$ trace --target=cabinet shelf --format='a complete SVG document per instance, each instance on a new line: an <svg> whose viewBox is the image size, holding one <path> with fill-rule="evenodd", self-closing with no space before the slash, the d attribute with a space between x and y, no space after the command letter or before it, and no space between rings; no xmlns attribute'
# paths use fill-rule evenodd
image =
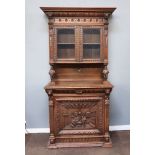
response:
<svg viewBox="0 0 155 155"><path fill-rule="evenodd" d="M100 43L83 43L83 45L100 45Z"/></svg>
<svg viewBox="0 0 155 155"><path fill-rule="evenodd" d="M56 43L59 45L74 45L76 43Z"/></svg>
<svg viewBox="0 0 155 155"><path fill-rule="evenodd" d="M63 58L61 59L65 58L63 59L75 58L75 44L58 44L58 48L57 46L58 50L57 54L58 58Z"/></svg>

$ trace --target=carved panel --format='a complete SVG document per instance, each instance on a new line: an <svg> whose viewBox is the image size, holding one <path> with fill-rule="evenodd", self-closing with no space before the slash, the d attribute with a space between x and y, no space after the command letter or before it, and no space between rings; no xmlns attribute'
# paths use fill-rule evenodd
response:
<svg viewBox="0 0 155 155"><path fill-rule="evenodd" d="M70 123L69 127L76 128L94 128L95 126L95 122L96 112L88 112L90 111L84 112L79 111L77 112L73 112L71 115L72 120L71 118L71 125Z"/></svg>
<svg viewBox="0 0 155 155"><path fill-rule="evenodd" d="M102 130L103 130L103 117L102 119L103 113L103 108L102 97L94 98L94 101L92 97L88 98L67 98L67 101L65 98L60 100L61 99L56 99L56 103L57 115L56 119L57 125L58 130L73 129L79 130L84 129L93 129L98 128Z"/></svg>
<svg viewBox="0 0 155 155"><path fill-rule="evenodd" d="M92 137L94 136L89 137L87 136L88 137L82 136L81 137L73 138L75 137L70 137L66 138L64 137L61 138L57 137L57 142L65 143L68 142L96 142L103 141L103 138L105 137L101 136L96 136Z"/></svg>
<svg viewBox="0 0 155 155"><path fill-rule="evenodd" d="M83 134L90 135L94 134L97 135L101 133L98 129L94 129L90 130L62 130L58 133L61 135L70 135L68 134L74 135L78 135Z"/></svg>
<svg viewBox="0 0 155 155"><path fill-rule="evenodd" d="M88 101L83 102L81 101L80 103L80 99L79 101L73 101L70 103L62 103L62 107L63 106L67 109L79 109L86 108L90 108L96 105L96 102L86 102Z"/></svg>

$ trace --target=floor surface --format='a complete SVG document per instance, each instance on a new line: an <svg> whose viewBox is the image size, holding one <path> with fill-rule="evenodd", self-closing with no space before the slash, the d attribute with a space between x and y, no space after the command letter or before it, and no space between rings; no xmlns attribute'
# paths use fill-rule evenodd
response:
<svg viewBox="0 0 155 155"><path fill-rule="evenodd" d="M26 155L130 155L130 132L128 131L114 131L116 132L111 132L111 138L113 143L113 147L111 148L94 147L92 148L70 148L52 149L48 149L46 148L49 134L41 133L43 134L26 134L25 137L25 147Z"/></svg>

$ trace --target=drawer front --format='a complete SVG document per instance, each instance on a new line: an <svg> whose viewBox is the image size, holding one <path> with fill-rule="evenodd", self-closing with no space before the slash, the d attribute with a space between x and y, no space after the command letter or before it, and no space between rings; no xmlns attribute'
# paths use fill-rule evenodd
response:
<svg viewBox="0 0 155 155"><path fill-rule="evenodd" d="M61 89L53 90L53 93L56 94L61 94L59 95L64 94L72 94L72 95L76 94L79 95L77 94L82 95L86 94L90 94L92 95L90 96L94 96L92 94L94 93L101 93L99 94L103 93L102 94L106 91L103 89L98 88L100 89L93 89L89 88L85 89L80 88L76 89L78 88L74 89Z"/></svg>
<svg viewBox="0 0 155 155"><path fill-rule="evenodd" d="M102 134L103 130L103 113L104 109L103 98L101 97L59 97L54 99L55 101L55 112L56 116L55 119L57 135L58 134L62 133L63 130L73 130L71 131L78 130L93 130L98 129Z"/></svg>

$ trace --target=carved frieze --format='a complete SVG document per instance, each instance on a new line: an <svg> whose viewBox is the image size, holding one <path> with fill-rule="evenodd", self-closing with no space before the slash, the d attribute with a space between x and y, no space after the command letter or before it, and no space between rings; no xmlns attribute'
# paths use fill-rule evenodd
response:
<svg viewBox="0 0 155 155"><path fill-rule="evenodd" d="M66 137L61 137L61 140L58 136L57 138L57 142L67 143L70 142L75 142L73 143L78 142L102 142L104 138L104 136L100 135L102 136L94 136L88 137L90 136L83 136L75 138L73 137L64 138Z"/></svg>
<svg viewBox="0 0 155 155"><path fill-rule="evenodd" d="M67 109L79 109L86 108L90 108L96 105L96 102L85 102L87 101L83 102L72 101L66 102L65 101L62 103L62 107L63 106Z"/></svg>
<svg viewBox="0 0 155 155"><path fill-rule="evenodd" d="M68 18L61 17L57 18L59 17L52 19L48 20L51 22L49 23L58 24L62 24L60 23L68 24L66 23L78 25L79 23L82 24L88 24L86 23L93 24L102 24L103 26L104 22L104 18L98 18L84 17L86 18L82 17L77 18L79 17L75 18L77 17L69 17L71 18L67 17Z"/></svg>
<svg viewBox="0 0 155 155"><path fill-rule="evenodd" d="M89 130L84 129L86 130L76 130L72 129L74 130L62 130L58 133L61 135L70 135L68 134L75 135L86 134L87 135L96 134L100 134L101 132L97 129L93 129L91 130L87 129Z"/></svg>

